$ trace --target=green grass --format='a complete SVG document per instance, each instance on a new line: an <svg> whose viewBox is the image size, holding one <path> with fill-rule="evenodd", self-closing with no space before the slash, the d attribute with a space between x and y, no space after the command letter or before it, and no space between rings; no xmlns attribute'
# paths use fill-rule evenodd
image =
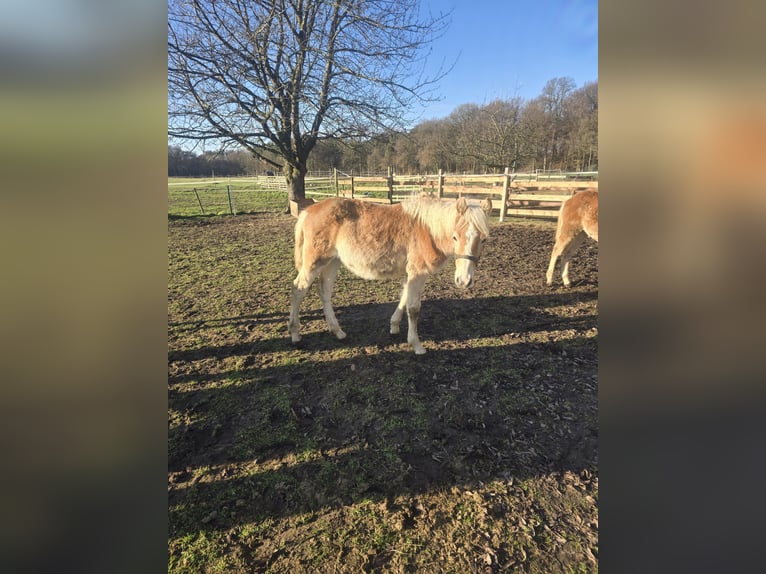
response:
<svg viewBox="0 0 766 574"><path fill-rule="evenodd" d="M184 549L182 553L178 554L171 552L169 560L169 572L208 572L218 574L228 573L233 565L232 559L225 550L226 546L224 537L219 533L202 531L196 534L189 534L182 537L176 542L175 547Z"/></svg>
<svg viewBox="0 0 766 574"><path fill-rule="evenodd" d="M182 217L205 215L225 215L233 213L273 212L277 213L287 210L287 193L283 191L276 191L259 186L253 178L168 178L168 213L173 216Z"/></svg>
<svg viewBox="0 0 766 574"><path fill-rule="evenodd" d="M235 213L281 212L286 211L288 200L286 191L275 191L259 185L254 178L247 177L217 178L188 178L174 177L168 179L168 214L175 217L205 216L231 214L233 208ZM329 180L313 182L308 180L306 187L306 197L319 201L336 193ZM357 182L355 186L354 197L387 198L387 192L373 189L382 186L382 182ZM351 197L350 186L341 184L340 194ZM411 192L394 190L394 196L406 196ZM231 206L228 200L231 196Z"/></svg>
<svg viewBox="0 0 766 574"><path fill-rule="evenodd" d="M232 186L231 195L232 203L229 205L229 195L225 185L209 185L196 188L196 196L194 192L194 186L169 189L168 215L183 217L205 215L230 215L233 208L235 214L259 212L264 211L278 213L287 209L287 194L283 192L263 190L250 186L244 187Z"/></svg>
<svg viewBox="0 0 766 574"><path fill-rule="evenodd" d="M175 217L186 217L204 215L229 215L233 213L283 212L287 209L288 201L287 192L274 190L261 185L252 177L212 178L177 178L168 178L168 214ZM311 197L318 201L335 193L328 179L314 182L308 180L306 187L306 196ZM371 192L372 197L386 197L385 192ZM362 186L357 195L368 193Z"/></svg>

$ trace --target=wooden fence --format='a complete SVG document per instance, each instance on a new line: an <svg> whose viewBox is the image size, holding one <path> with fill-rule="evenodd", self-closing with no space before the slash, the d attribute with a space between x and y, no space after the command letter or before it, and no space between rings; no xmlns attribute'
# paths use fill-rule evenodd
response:
<svg viewBox="0 0 766 574"><path fill-rule="evenodd" d="M598 188L598 172L561 172L511 173L507 170L500 174L455 174L395 175L390 168L386 174L377 176L345 174L337 170L321 176L307 176L305 182L306 197L317 199L334 196L351 197L373 202L395 203L419 193L431 193L437 197L452 198L463 196L476 199L491 198L501 222L508 216L525 217L556 218L561 202L577 189ZM269 209L279 210L286 200L287 188L284 176L255 176L222 180L194 180L169 183L170 200L169 207L170 212L183 215L214 213L240 213L263 208L264 201L268 201Z"/></svg>
<svg viewBox="0 0 766 574"><path fill-rule="evenodd" d="M343 196L384 203L395 203L417 193L431 193L438 197L456 198L461 196L480 199L490 197L499 212L499 220L503 222L506 216L556 218L562 201L579 189L598 189L597 172L562 172L510 173L507 168L503 174L475 175L459 175L439 173L431 175L395 176L390 169L386 176L356 176L335 171L330 178L306 178L306 197Z"/></svg>

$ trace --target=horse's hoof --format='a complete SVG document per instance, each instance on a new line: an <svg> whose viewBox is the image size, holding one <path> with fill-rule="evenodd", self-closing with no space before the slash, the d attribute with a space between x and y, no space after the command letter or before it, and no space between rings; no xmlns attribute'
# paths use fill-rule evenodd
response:
<svg viewBox="0 0 766 574"><path fill-rule="evenodd" d="M341 340L346 338L347 334L341 330L338 330L335 334L338 339Z"/></svg>

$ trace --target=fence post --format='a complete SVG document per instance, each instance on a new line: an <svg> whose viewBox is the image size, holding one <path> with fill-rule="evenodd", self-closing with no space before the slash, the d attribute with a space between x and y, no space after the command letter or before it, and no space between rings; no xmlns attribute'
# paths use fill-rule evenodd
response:
<svg viewBox="0 0 766 574"><path fill-rule="evenodd" d="M507 203L510 190L510 181L511 177L509 173L509 169L507 166L504 171L504 180L502 196L500 210L499 221L503 223L507 207Z"/></svg>
<svg viewBox="0 0 766 574"><path fill-rule="evenodd" d="M232 203L231 192L230 185L227 184L227 193L230 210L230 212L233 216L235 214L234 211Z"/></svg>
<svg viewBox="0 0 766 574"><path fill-rule="evenodd" d="M387 181L388 193L387 191L389 203L393 205L393 170L391 166L388 166Z"/></svg>
<svg viewBox="0 0 766 574"><path fill-rule="evenodd" d="M339 187L338 176L338 172L337 168L333 168L334 182L334 186L336 197L339 196Z"/></svg>
<svg viewBox="0 0 766 574"><path fill-rule="evenodd" d="M444 181L443 170L440 168L438 171L438 188L437 197L441 199L442 197L443 199L443 193Z"/></svg>
<svg viewBox="0 0 766 574"><path fill-rule="evenodd" d="M351 197L353 200L354 196L354 192L355 190L354 187L354 181L353 170L350 176Z"/></svg>
<svg viewBox="0 0 766 574"><path fill-rule="evenodd" d="M196 187L192 189L197 199L199 206L201 210L201 214L203 215L205 214L204 209L200 200Z"/></svg>

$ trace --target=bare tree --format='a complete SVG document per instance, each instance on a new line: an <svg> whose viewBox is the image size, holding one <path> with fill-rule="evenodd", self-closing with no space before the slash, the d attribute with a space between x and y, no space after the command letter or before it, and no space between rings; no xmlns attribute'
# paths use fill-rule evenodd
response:
<svg viewBox="0 0 766 574"><path fill-rule="evenodd" d="M408 133L397 134L394 144L394 166L396 174L418 174L418 162L417 158L418 148L418 141Z"/></svg>
<svg viewBox="0 0 766 574"><path fill-rule="evenodd" d="M401 128L415 105L432 99L435 82L445 75L442 69L430 76L425 74L425 60L430 43L444 32L448 23L446 15L421 17L418 0L168 0L168 131L171 138L215 143L221 146L240 146L270 164L283 169L287 179L290 199L305 198L304 181L310 152L320 140L332 137L348 140L369 137L384 130Z"/></svg>
<svg viewBox="0 0 766 574"><path fill-rule="evenodd" d="M588 170L598 163L598 86L596 82L591 82L576 90L568 96L568 120L571 125L567 144L569 157L567 164L578 170Z"/></svg>
<svg viewBox="0 0 766 574"><path fill-rule="evenodd" d="M574 79L567 77L559 77L549 80L545 85L541 95L538 99L542 106L545 118L545 125L548 136L544 151L543 164L543 169L553 169L554 162L558 162L559 167L562 167L563 143L565 139L568 97L575 87Z"/></svg>
<svg viewBox="0 0 766 574"><path fill-rule="evenodd" d="M451 137L444 145L448 148L448 156L463 170L467 170L472 173L476 173L482 163L476 140L476 130L480 122L481 107L474 103L460 105L451 112L445 121Z"/></svg>
<svg viewBox="0 0 766 574"><path fill-rule="evenodd" d="M422 171L434 173L441 169L449 169L449 159L454 156L451 150L452 143L454 139L450 130L450 126L443 120L429 120L421 123L412 131L412 135L418 143L418 149L416 157L419 166Z"/></svg>
<svg viewBox="0 0 766 574"><path fill-rule="evenodd" d="M455 154L462 163L469 166L472 171L482 170L497 173L508 167L515 168L521 157L521 137L520 130L521 98L496 100L480 107L474 104L459 106L448 118L455 130Z"/></svg>

